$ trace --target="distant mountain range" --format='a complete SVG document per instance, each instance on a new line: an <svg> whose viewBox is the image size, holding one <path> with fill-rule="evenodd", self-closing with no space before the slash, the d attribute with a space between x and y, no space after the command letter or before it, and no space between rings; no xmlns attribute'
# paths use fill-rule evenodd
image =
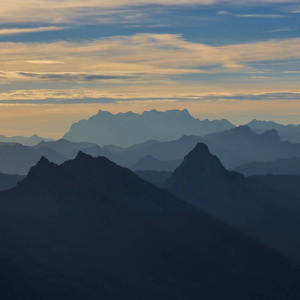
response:
<svg viewBox="0 0 300 300"><path fill-rule="evenodd" d="M44 156L30 171L27 177L12 190L0 193L1 246L0 257L0 299L134 299L156 300L161 299L221 299L240 300L281 299L298 300L300 293L300 269L298 264L268 248L229 226L182 200L144 181L128 169L119 166L103 157L95 158L80 152L75 159L59 165L49 162ZM238 186L243 183L243 176L225 171L216 157L212 157L205 146L199 144L185 159L184 164L173 173L169 188L173 186L174 180L185 180L182 176L191 167L189 160L194 161L199 170L189 176L192 189L197 191L203 179L211 188L215 182L208 182L205 178L206 170L212 179L222 180L223 191L230 192L225 185ZM197 181L191 177L203 174Z"/></svg>
<svg viewBox="0 0 300 300"><path fill-rule="evenodd" d="M69 131L64 135L64 139L75 142L91 142L102 146L113 144L119 146L128 147L137 143L142 143L152 139L163 141L167 141L177 139L185 134L202 136L214 132L226 130L235 126L226 120L200 120L192 117L187 110L171 110L164 112L154 110L146 111L141 114L137 114L132 112L115 114L105 111L101 111L87 120L82 120L72 125Z"/></svg>
<svg viewBox="0 0 300 300"><path fill-rule="evenodd" d="M49 139L45 139L37 135L32 135L31 137L17 136L9 137L2 135L0 135L0 142L9 143L19 143L26 146L32 146L36 145L42 141L52 141Z"/></svg>
<svg viewBox="0 0 300 300"><path fill-rule="evenodd" d="M295 143L300 143L300 125L295 125L289 124L291 125L285 125L279 124L275 122L269 121L263 121L255 120L256 119L253 120L247 124L250 128L259 133L269 130L275 129L278 133L282 141L289 141Z"/></svg>
<svg viewBox="0 0 300 300"><path fill-rule="evenodd" d="M260 174L265 175L269 174L278 175L282 174L283 175L300 175L300 152L298 157L293 157L284 159L280 159L272 161L262 162L252 162L236 167L234 170L243 174L246 176L258 175Z"/></svg>

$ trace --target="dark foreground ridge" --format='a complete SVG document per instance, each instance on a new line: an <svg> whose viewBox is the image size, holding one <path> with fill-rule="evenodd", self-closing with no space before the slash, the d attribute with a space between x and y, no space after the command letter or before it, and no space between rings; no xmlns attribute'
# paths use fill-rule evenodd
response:
<svg viewBox="0 0 300 300"><path fill-rule="evenodd" d="M251 299L298 300L300 296L300 271L297 264L274 252L196 208L141 179L128 169L119 166L103 157L95 158L80 152L75 159L59 165L54 164L43 158L30 171L27 177L12 190L0 193L1 248L0 255L0 299L171 299L242 300ZM201 144L195 151L208 152ZM215 161L216 170L220 167Z"/></svg>

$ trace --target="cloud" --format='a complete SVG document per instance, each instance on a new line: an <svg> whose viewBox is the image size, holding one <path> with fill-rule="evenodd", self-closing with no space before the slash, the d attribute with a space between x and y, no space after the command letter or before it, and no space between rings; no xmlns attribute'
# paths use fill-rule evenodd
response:
<svg viewBox="0 0 300 300"><path fill-rule="evenodd" d="M219 11L218 10L217 15L227 15L235 17L248 18L262 18L269 19L280 18L284 18L288 17L286 15L278 14L237 14L225 11Z"/></svg>
<svg viewBox="0 0 300 300"><path fill-rule="evenodd" d="M251 67L254 63L263 62L273 63L277 61L284 62L293 61L293 65L300 60L300 38L288 39L276 39L264 41L220 46L213 46L187 41L181 35L169 34L139 34L131 36L123 36L76 42L59 41L48 43L21 43L5 42L0 44L1 70L2 78L9 80L80 81L123 80L121 81L143 80L147 82L161 80L177 80L188 74L196 75L226 73L242 73L246 76L250 71L257 73L262 70Z"/></svg>
<svg viewBox="0 0 300 300"><path fill-rule="evenodd" d="M82 89L66 89L58 90L52 89L24 90L18 90L0 93L0 104L37 104L41 105L50 104L78 104L113 103L131 103L154 102L161 103L162 101L169 102L184 102L188 101L199 102L213 101L217 102L228 101L281 101L300 101L300 92L289 92L285 91L263 92L256 93L242 92L192 92L168 92L163 95L157 95L155 91L146 94L144 93L117 92L109 91L104 91L100 89Z"/></svg>
<svg viewBox="0 0 300 300"><path fill-rule="evenodd" d="M64 63L59 61L43 60L36 60L34 61L26 61L27 63L34 64L47 64L45 65L52 64L64 64Z"/></svg>
<svg viewBox="0 0 300 300"><path fill-rule="evenodd" d="M46 32L63 30L68 28L69 27L64 27L53 26L49 27L45 27L29 28L14 28L0 29L0 36L3 35L1 36L6 35L4 36L13 35L24 34L33 33Z"/></svg>
<svg viewBox="0 0 300 300"><path fill-rule="evenodd" d="M255 5L280 3L284 4L291 3L297 3L297 0L116 0L112 1L102 0L87 0L83 1L79 0L66 0L62 1L54 0L16 0L12 1L5 1L1 6L0 17L0 21L2 24L11 23L25 23L29 22L34 23L39 23L43 22L48 24L69 23L81 21L82 22L89 22L91 18L95 21L100 22L111 22L110 15L116 14L117 10L129 7L139 7L141 12L141 6L158 5L166 5L170 6L179 5L214 5L218 4L237 5ZM117 21L116 17L113 21Z"/></svg>
<svg viewBox="0 0 300 300"><path fill-rule="evenodd" d="M24 78L37 79L55 81L75 81L79 82L84 81L91 81L124 80L133 80L142 79L147 74L141 73L132 73L124 74L126 73L120 74L106 73L100 74L102 73L86 73L68 72L64 73L64 72L49 73L43 72L45 73L25 72L15 72L15 76L20 78L20 79Z"/></svg>

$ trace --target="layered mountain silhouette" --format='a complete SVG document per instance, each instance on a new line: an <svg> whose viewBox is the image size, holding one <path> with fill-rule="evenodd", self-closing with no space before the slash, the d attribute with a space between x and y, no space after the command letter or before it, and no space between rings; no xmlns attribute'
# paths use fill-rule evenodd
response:
<svg viewBox="0 0 300 300"><path fill-rule="evenodd" d="M221 299L240 300L285 299L294 300L299 299L300 291L299 282L300 270L298 265L244 235L205 213L181 200L144 181L128 169L119 166L103 157L95 158L80 152L75 159L59 165L49 162L44 156L30 171L27 177L12 190L0 193L1 246L0 257L0 295L2 299L202 299L217 300ZM220 171L220 165L214 159L213 166L215 171ZM243 176L234 176L233 180L238 183ZM203 153L205 149L201 146L195 150Z"/></svg>
<svg viewBox="0 0 300 300"><path fill-rule="evenodd" d="M71 153L78 152L87 149L95 147L100 147L95 144L83 142L79 143L75 143L68 141L64 139L60 139L56 141L43 142L45 141L40 142L40 143L33 148L38 149L40 149L44 147L45 147L54 151L61 155L64 155L68 157Z"/></svg>
<svg viewBox="0 0 300 300"><path fill-rule="evenodd" d="M144 170L173 170L195 146L197 143L202 142L208 145L212 153L218 156L226 168L232 169L241 165L255 161L262 162L299 156L300 150L300 144L296 144L288 142L282 142L275 130L268 131L261 134L254 133L248 126L241 126L224 132L211 134L204 137L192 136L183 135L180 139L167 142L160 142L156 140L152 140L139 144L135 144L127 148L112 145L101 147L96 144L85 142L72 142L62 139L56 141L42 142L35 146L31 147L13 143L0 143L0 172L11 174L27 174L29 170L43 155L53 162L60 163L69 159L73 159L80 150L95 157L104 156L120 165L134 169L142 168Z"/></svg>
<svg viewBox="0 0 300 300"><path fill-rule="evenodd" d="M300 238L296 230L300 225L300 195L296 193L286 193L287 185L282 189L274 189L271 184L265 184L264 180L249 180L239 173L229 171L225 169L218 158L210 153L206 144L198 144L184 159L182 163L165 183L165 189L203 210L271 247L291 257L300 261Z"/></svg>
<svg viewBox="0 0 300 300"><path fill-rule="evenodd" d="M0 143L0 172L11 174L19 174L26 175L32 166L33 166L39 161L42 156L44 156L51 161L57 163L61 163L69 159L73 159L79 151L83 151L94 156L105 155L114 159L114 155L109 152L108 150L100 148L98 145L90 143L78 143L70 142L61 138L61 140L45 142L43 141L36 145L31 147L13 143Z"/></svg>
<svg viewBox="0 0 300 300"><path fill-rule="evenodd" d="M39 149L14 143L0 143L0 172L8 174L15 174L26 175L31 167L37 163L42 156L46 156L52 161L59 163L63 162L66 158L54 151L46 147L40 147Z"/></svg>
<svg viewBox="0 0 300 300"><path fill-rule="evenodd" d="M6 174L0 173L0 190L7 190L12 188L16 186L18 182L20 182L24 177L25 176L19 175Z"/></svg>
<svg viewBox="0 0 300 300"><path fill-rule="evenodd" d="M288 125L284 125L271 121L261 121L255 119L250 122L247 125L255 131L260 132L258 133L263 132L267 130L270 130L275 129L278 133L282 141L289 141L295 143L300 143L300 125L291 125L293 124Z"/></svg>
<svg viewBox="0 0 300 300"><path fill-rule="evenodd" d="M167 142L160 142L144 143L140 145L135 145L135 148L119 149L110 158L122 166L130 167L143 157L148 155L152 156L156 159L164 161L167 160L183 160L184 156L188 154L197 144L201 142L208 145L212 153L218 156L224 166L230 170L240 165L254 161L267 161L298 156L300 152L300 144L296 144L288 142L282 142L275 130L267 131L261 134L254 133L248 126L240 126L230 130L205 136L206 137L188 136L184 135L180 139Z"/></svg>
<svg viewBox="0 0 300 300"><path fill-rule="evenodd" d="M300 152L299 157L295 157L265 162L253 162L242 165L235 168L234 170L243 174L246 176L259 175L265 175L269 174L278 175L300 175Z"/></svg>
<svg viewBox="0 0 300 300"><path fill-rule="evenodd" d="M35 134L30 137L18 136L9 137L2 135L0 135L0 142L9 143L19 143L26 146L32 146L36 145L42 141L50 141L50 139L46 139L39 136Z"/></svg>
<svg viewBox="0 0 300 300"><path fill-rule="evenodd" d="M143 157L132 166L131 165L130 169L135 170L140 170L165 171L173 171L178 167L181 162L181 160L159 160L150 155L148 155Z"/></svg>
<svg viewBox="0 0 300 300"><path fill-rule="evenodd" d="M194 135L205 135L214 132L226 130L235 126L226 120L216 120L212 121L206 120L202 121L191 116L187 110L171 110L164 112L154 110L146 111L140 115L132 112L115 114L105 111L101 111L87 120L82 120L72 125L69 131L64 136L65 139L75 142L91 142L101 145L108 145L113 144L119 146L123 146L127 147L137 143L142 143L152 139L162 141L166 141L180 138L183 134Z"/></svg>

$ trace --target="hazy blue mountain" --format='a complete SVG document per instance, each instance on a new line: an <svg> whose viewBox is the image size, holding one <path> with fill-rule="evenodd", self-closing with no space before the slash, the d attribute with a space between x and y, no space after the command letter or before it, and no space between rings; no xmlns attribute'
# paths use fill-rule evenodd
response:
<svg viewBox="0 0 300 300"><path fill-rule="evenodd" d="M259 240L269 246L287 255L296 259L300 262L300 236L295 228L299 228L300 224L300 194L292 193L286 193L286 188L281 190L275 189L268 185L264 185L264 181L256 184L253 180L249 181L242 175L238 173L229 171L225 169L218 158L210 153L206 145L202 144L198 144L184 159L182 163L174 172L170 178L166 180L165 185L166 190L184 199L190 203L216 217Z"/></svg>
<svg viewBox="0 0 300 300"><path fill-rule="evenodd" d="M27 177L12 190L0 193L1 246L0 257L0 299L132 299L208 299L212 300L281 299L297 300L300 295L299 279L300 275L299 266L212 217L144 181L128 169L122 168L103 157L95 158L79 152L75 160L66 162L59 166L49 162L44 156L30 171Z"/></svg>
<svg viewBox="0 0 300 300"><path fill-rule="evenodd" d="M8 174L15 174L26 175L31 167L37 163L40 160L41 156L46 156L50 160L54 162L60 163L66 160L66 157L59 154L53 150L45 147L40 147L39 149L14 143L0 143L0 172Z"/></svg>
<svg viewBox="0 0 300 300"><path fill-rule="evenodd" d="M95 157L100 156L106 156L115 160L114 154L107 150L102 148L95 144L89 143L76 143L61 139L59 140L46 142L42 141L37 145L31 147L13 143L0 143L0 172L11 174L19 174L26 175L31 167L37 163L42 156L44 156L52 162L61 163L67 160L72 159L77 155L80 150Z"/></svg>
<svg viewBox="0 0 300 300"><path fill-rule="evenodd" d="M300 132L300 125L295 125L289 124L291 125L285 125L279 124L275 122L271 121L262 121L254 119L246 125L254 129L260 129L265 131L268 130L274 129L278 131L285 132Z"/></svg>
<svg viewBox="0 0 300 300"><path fill-rule="evenodd" d="M148 144L144 143L141 145L135 145L134 148L129 147L124 149L123 151L115 152L113 157L110 158L117 163L123 166L130 167L145 156L149 155L157 159L162 161L173 160L182 160L187 153L193 149L197 142L202 141L202 138L194 136L184 136L177 140L166 142L160 142Z"/></svg>
<svg viewBox="0 0 300 300"><path fill-rule="evenodd" d="M150 155L148 155L143 157L139 160L132 166L131 165L130 169L135 171L138 170L142 170L165 171L173 171L178 167L181 162L181 160L159 160Z"/></svg>
<svg viewBox="0 0 300 300"><path fill-rule="evenodd" d="M82 120L72 125L68 133L65 134L64 138L71 141L78 142L91 142L101 145L109 145L111 144L128 147L134 144L141 143L151 140L167 141L180 138L183 134L194 135L205 135L209 133L226 130L235 126L226 120L216 120L212 121L206 120L202 121L191 116L187 110L171 110L164 112L153 110L138 114L130 112L126 113L113 114L109 112L100 110L98 113L87 120Z"/></svg>
<svg viewBox="0 0 300 300"><path fill-rule="evenodd" d="M279 159L274 161L262 162L252 162L236 167L234 170L243 174L246 176L259 175L265 175L269 174L278 175L282 174L289 175L300 175L300 152L299 157L295 157L284 159Z"/></svg>
<svg viewBox="0 0 300 300"><path fill-rule="evenodd" d="M233 168L239 165L254 161L268 161L285 158L295 157L300 155L300 144L289 143L288 141L282 142L279 137L277 131L273 129L260 134L254 132L247 126L239 126L239 127L226 131L207 136L202 140L210 147L211 151L219 157L226 168Z"/></svg>
<svg viewBox="0 0 300 300"><path fill-rule="evenodd" d="M7 190L12 188L16 186L18 182L22 180L26 176L18 175L6 174L0 173L0 190Z"/></svg>
<svg viewBox="0 0 300 300"><path fill-rule="evenodd" d="M295 125L289 124L291 125L285 125L279 124L275 122L269 121L263 121L255 120L255 119L250 122L247 125L259 133L260 133L267 130L275 129L278 133L282 141L289 141L295 143L300 143L300 125Z"/></svg>
<svg viewBox="0 0 300 300"><path fill-rule="evenodd" d="M211 152L219 157L225 167L229 169L232 169L240 165L254 161L267 161L284 158L294 157L300 155L300 144L296 144L288 142L282 142L275 130L266 131L262 134L258 134L254 132L247 126L241 126L223 132L211 134L204 137L190 136L183 136L177 140L166 142L144 143L141 145L135 145L135 149L125 149L114 153L115 155L109 157L122 166L130 167L143 157L149 155L159 160L183 160L184 156L188 154L199 142L203 142L209 146Z"/></svg>
<svg viewBox="0 0 300 300"><path fill-rule="evenodd" d="M36 145L42 141L50 141L50 139L45 139L35 134L30 137L18 136L9 137L2 135L0 135L0 142L11 143L19 143L26 146L32 146Z"/></svg>
<svg viewBox="0 0 300 300"><path fill-rule="evenodd" d="M78 143L71 142L64 139L60 139L56 141L43 142L45 141L40 142L40 143L33 148L37 149L41 149L43 147L53 150L58 153L58 154L67 156L75 151L79 152L78 151L97 146L98 148L99 146L98 145L84 142Z"/></svg>
<svg viewBox="0 0 300 300"><path fill-rule="evenodd" d="M163 187L164 183L168 177L169 178L172 174L172 172L162 171L153 171L147 170L143 171L139 170L134 172L138 175L138 176L144 180L153 184L160 187Z"/></svg>

